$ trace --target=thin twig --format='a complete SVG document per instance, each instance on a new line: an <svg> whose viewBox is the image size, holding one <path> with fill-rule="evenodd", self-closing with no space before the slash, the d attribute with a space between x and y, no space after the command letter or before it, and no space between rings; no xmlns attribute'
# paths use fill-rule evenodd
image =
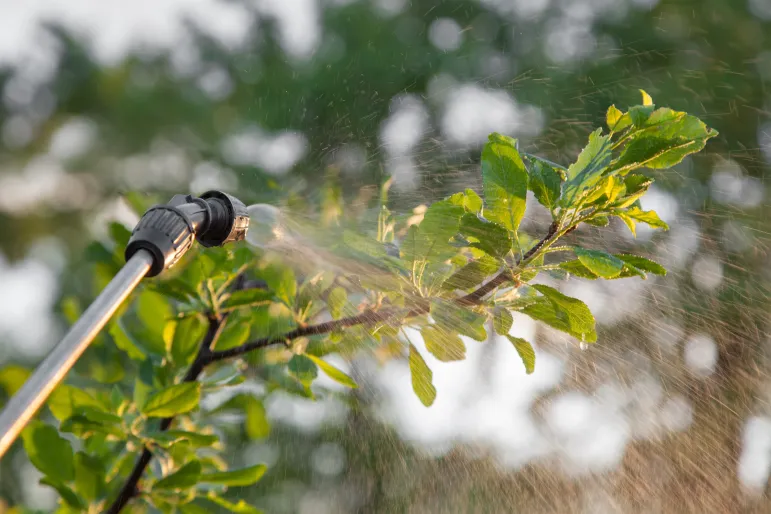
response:
<svg viewBox="0 0 771 514"><path fill-rule="evenodd" d="M210 364L230 358L240 356L257 349L277 344L285 344L297 338L328 333L348 327L385 322L395 318L407 318L427 314L430 309L428 303L409 309L385 309L381 311L368 310L355 316L308 326L300 327L281 335L259 339L227 350L219 351L211 350L225 324L227 313L217 316L210 316L207 333L203 339L197 356L183 379L184 383L197 380L203 370ZM139 493L138 484L145 470L152 459L152 454L149 449L144 448L125 484L106 514L119 514L129 501ZM462 305L470 305L479 304L484 297L500 286L514 278L509 269L505 269L474 291L455 300ZM524 263L532 257L559 232L559 224L555 221L549 228L546 236L542 239L518 260L517 265ZM160 430L165 432L171 424L174 418L166 418L161 421ZM236 288L243 288L245 281L239 280L236 284Z"/></svg>

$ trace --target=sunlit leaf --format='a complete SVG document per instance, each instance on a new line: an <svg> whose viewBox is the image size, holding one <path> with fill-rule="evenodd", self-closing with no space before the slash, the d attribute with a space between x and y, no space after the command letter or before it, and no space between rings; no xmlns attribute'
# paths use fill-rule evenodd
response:
<svg viewBox="0 0 771 514"><path fill-rule="evenodd" d="M667 274L667 270L659 264L653 261L643 257L629 254L616 254L616 257L628 264L629 264L641 270L649 272L656 275L664 276Z"/></svg>
<svg viewBox="0 0 771 514"><path fill-rule="evenodd" d="M112 338L116 346L121 350L127 354L130 359L142 361L146 358L146 354L144 350L139 347L125 331L119 320L109 324L108 332Z"/></svg>
<svg viewBox="0 0 771 514"><path fill-rule="evenodd" d="M669 228L668 224L659 218L655 211L644 211L637 207L631 207L626 212L627 215L634 220L645 223L654 228L658 228L668 230Z"/></svg>
<svg viewBox="0 0 771 514"><path fill-rule="evenodd" d="M624 262L618 258L605 252L596 250L590 250L577 247L575 251L579 261L594 274L604 278L612 278L620 274L624 266Z"/></svg>
<svg viewBox="0 0 771 514"><path fill-rule="evenodd" d="M269 288L277 298L283 301L286 305L290 306L294 305L297 289L297 285L295 275L291 268L284 266L272 265L261 271L261 278L267 283ZM259 296L255 291L252 295Z"/></svg>
<svg viewBox="0 0 771 514"><path fill-rule="evenodd" d="M208 493L206 498L210 501L230 512L238 514L263 514L261 510L249 505L241 499L236 503L232 503L218 496L213 491Z"/></svg>
<svg viewBox="0 0 771 514"><path fill-rule="evenodd" d="M526 197L528 186L528 174L519 153L516 148L516 140L499 134L495 133L490 135L489 140L482 152L482 171L485 201L486 207L483 213L487 219L499 223L512 232L516 232L524 215L526 204Z"/></svg>
<svg viewBox="0 0 771 514"><path fill-rule="evenodd" d="M172 340L170 345L169 352L174 363L180 366L188 366L192 363L201 344L201 340L206 330L206 325L202 319L196 315L192 315L175 322Z"/></svg>
<svg viewBox="0 0 771 514"><path fill-rule="evenodd" d="M552 211L557 204L561 193L561 179L559 174L550 166L540 160L534 160L530 170L529 186L539 203L548 209Z"/></svg>
<svg viewBox="0 0 771 514"><path fill-rule="evenodd" d="M461 306L454 302L447 300L435 299L431 304L430 312L437 325L450 332L457 333L469 337L478 341L486 341L487 335L484 325L485 321L485 317L475 312L467 307Z"/></svg>
<svg viewBox="0 0 771 514"><path fill-rule="evenodd" d="M306 354L306 357L314 362L328 377L344 386L351 388L356 388L358 387L355 381L349 376L340 370L319 357L310 354Z"/></svg>
<svg viewBox="0 0 771 514"><path fill-rule="evenodd" d="M586 267L581 261L577 260L573 260L560 263L560 268L575 276L582 278L593 280L597 279L599 277Z"/></svg>
<svg viewBox="0 0 771 514"><path fill-rule="evenodd" d="M650 106L654 105L653 101L650 95L645 91L641 89L640 92L642 95L642 99L644 107L645 106Z"/></svg>
<svg viewBox="0 0 771 514"><path fill-rule="evenodd" d="M216 435L204 434L180 430L168 430L166 431L155 431L144 433L142 437L163 448L167 448L180 441L188 441L194 447L209 447L217 443L219 439Z"/></svg>
<svg viewBox="0 0 771 514"><path fill-rule="evenodd" d="M443 289L450 291L457 289L463 290L467 290L480 284L489 276L500 269L500 263L496 259L484 254L481 258L471 261L451 275L442 285Z"/></svg>
<svg viewBox="0 0 771 514"><path fill-rule="evenodd" d="M153 490L164 490L185 489L196 486L201 476L202 466L197 459L186 464L173 473L169 474L153 484Z"/></svg>
<svg viewBox="0 0 771 514"><path fill-rule="evenodd" d="M505 335L509 333L513 323L513 317L510 311L503 307L495 307L493 314L493 326L496 333L500 335Z"/></svg>
<svg viewBox="0 0 771 514"><path fill-rule="evenodd" d="M440 361L445 362L457 361L465 359L466 353L466 347L458 334L447 331L435 325L426 325L421 330L421 334L424 340L426 348L430 353Z"/></svg>
<svg viewBox="0 0 771 514"><path fill-rule="evenodd" d="M432 372L416 348L410 344L409 363L413 390L422 403L427 407L433 404L437 393L432 381L433 376Z"/></svg>
<svg viewBox="0 0 771 514"><path fill-rule="evenodd" d="M622 130L631 124L631 118L624 116L624 113L617 109L615 105L611 105L608 109L606 115L606 121L608 128L612 131L617 132Z"/></svg>
<svg viewBox="0 0 771 514"><path fill-rule="evenodd" d="M244 319L228 319L224 328L215 343L214 349L220 351L230 349L246 343L249 338L251 328L248 322L248 318Z"/></svg>
<svg viewBox="0 0 771 514"><path fill-rule="evenodd" d="M19 390L29 377L31 374L31 370L18 365L11 364L0 369L0 385L6 392L10 396L14 395Z"/></svg>
<svg viewBox="0 0 771 514"><path fill-rule="evenodd" d="M507 334L506 336L515 348L522 360L527 374L531 374L534 372L536 356L532 345L524 339L512 336Z"/></svg>
<svg viewBox="0 0 771 514"><path fill-rule="evenodd" d="M223 472L205 473L200 476L200 481L206 483L210 483L227 486L247 486L252 485L260 480L267 470L267 466L263 464L259 464L254 466Z"/></svg>
<svg viewBox="0 0 771 514"><path fill-rule="evenodd" d="M474 214L468 213L461 218L460 231L464 236L476 239L470 246L480 249L489 255L498 258L502 258L510 251L512 243L508 230L502 226L492 222L485 220Z"/></svg>
<svg viewBox="0 0 771 514"><path fill-rule="evenodd" d="M343 288L339 286L332 288L327 297L327 303L331 317L334 319L338 319L342 314L343 310L347 303L347 291Z"/></svg>
<svg viewBox="0 0 771 514"><path fill-rule="evenodd" d="M580 154L576 162L568 168L567 179L562 185L562 193L559 204L564 207L573 205L589 190L595 187L602 178L610 163L611 155L611 147L609 136L602 134L602 129L598 129L589 136L589 142Z"/></svg>
<svg viewBox="0 0 771 514"><path fill-rule="evenodd" d="M556 329L566 332L584 342L596 342L597 336L595 326L595 320L589 309L582 301L565 295L555 289L545 285L537 284L532 287L543 295L543 299L530 304L523 308L522 312L533 318L544 322Z"/></svg>
<svg viewBox="0 0 771 514"><path fill-rule="evenodd" d="M98 409L102 408L101 404L85 390L65 384L61 384L53 391L48 400L48 406L54 416L61 421L66 419L73 415L76 410L82 407L93 407Z"/></svg>
<svg viewBox="0 0 771 514"><path fill-rule="evenodd" d="M201 384L198 382L187 382L180 384L176 384L156 392L149 397L141 409L142 414L151 417L169 417L188 412L197 407L200 398Z"/></svg>
<svg viewBox="0 0 771 514"><path fill-rule="evenodd" d="M268 305L274 298L274 292L257 288L233 291L222 304L221 311L227 311L238 308L249 308L261 305Z"/></svg>

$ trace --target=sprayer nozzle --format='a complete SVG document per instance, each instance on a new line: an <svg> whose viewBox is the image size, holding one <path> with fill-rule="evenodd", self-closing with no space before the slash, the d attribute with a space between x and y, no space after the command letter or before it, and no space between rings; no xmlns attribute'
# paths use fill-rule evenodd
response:
<svg viewBox="0 0 771 514"><path fill-rule="evenodd" d="M192 245L196 238L206 247L219 246L244 239L249 225L249 217L245 206L241 201L230 195L217 191L209 191L198 198L188 195L175 195L168 204L153 207L144 214L135 228L126 249L125 256L128 261L140 248L149 251L153 256L153 264L147 276L154 276L173 266Z"/></svg>

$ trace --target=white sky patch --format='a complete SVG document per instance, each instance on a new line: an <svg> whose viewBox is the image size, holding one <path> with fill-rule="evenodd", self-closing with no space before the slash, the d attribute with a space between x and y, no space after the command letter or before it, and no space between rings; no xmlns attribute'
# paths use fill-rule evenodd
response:
<svg viewBox="0 0 771 514"><path fill-rule="evenodd" d="M447 52L455 51L460 47L463 41L463 33L459 24L453 18L440 18L433 21L429 27L428 31L429 39L434 46L438 49Z"/></svg>
<svg viewBox="0 0 771 514"><path fill-rule="evenodd" d="M715 370L718 359L718 348L713 338L707 334L697 333L688 338L685 343L683 356L686 366L694 373L701 376L710 376Z"/></svg>
<svg viewBox="0 0 771 514"><path fill-rule="evenodd" d="M57 158L64 160L75 158L85 154L92 147L97 135L97 128L95 123L91 120L87 118L76 117L69 120L63 124L56 130L51 138L49 146L49 154Z"/></svg>
<svg viewBox="0 0 771 514"><path fill-rule="evenodd" d="M233 165L246 165L258 167L273 175L282 175L288 172L306 153L308 144L304 135L297 131L288 130L276 132L271 134L256 126L252 126L242 131L226 137L222 143L222 149L225 159Z"/></svg>
<svg viewBox="0 0 771 514"><path fill-rule="evenodd" d="M756 416L748 419L745 425L742 438L742 451L738 465L738 477L742 485L750 492L761 495L766 487L771 469L771 419L766 416Z"/></svg>
<svg viewBox="0 0 771 514"><path fill-rule="evenodd" d="M544 120L541 111L535 107L519 105L508 92L500 90L488 90L474 84L465 84L456 88L447 95L445 108L441 120L442 131L450 142L462 147L483 145L492 131L514 136L536 136L542 129Z"/></svg>
<svg viewBox="0 0 771 514"><path fill-rule="evenodd" d="M263 15L274 19L278 24L282 47L287 54L298 59L306 59L311 56L320 43L322 33L319 19L320 15L318 1L314 0L254 0L255 5Z"/></svg>

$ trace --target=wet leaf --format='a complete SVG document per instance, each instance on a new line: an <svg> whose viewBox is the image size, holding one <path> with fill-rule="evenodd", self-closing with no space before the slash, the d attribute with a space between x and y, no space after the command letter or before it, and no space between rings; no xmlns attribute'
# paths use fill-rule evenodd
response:
<svg viewBox="0 0 771 514"><path fill-rule="evenodd" d="M452 301L437 299L431 303L430 312L437 325L450 332L457 333L469 337L478 341L485 341L487 337L486 331L484 327L485 317L473 311L467 306L461 306Z"/></svg>
<svg viewBox="0 0 771 514"><path fill-rule="evenodd" d="M492 222L485 220L474 214L468 213L461 218L460 231L464 236L476 239L470 246L481 250L493 257L502 258L510 251L512 243L508 230L502 226Z"/></svg>
<svg viewBox="0 0 771 514"><path fill-rule="evenodd" d="M649 272L656 275L664 276L667 274L667 270L659 264L653 261L643 257L629 254L616 254L616 257L628 264L633 266L641 270Z"/></svg>
<svg viewBox="0 0 771 514"><path fill-rule="evenodd" d="M340 370L319 357L307 354L305 355L311 360L330 378L344 386L351 388L356 388L358 387L355 381L349 376Z"/></svg>
<svg viewBox="0 0 771 514"><path fill-rule="evenodd" d="M495 259L484 254L481 258L470 262L455 272L442 284L442 288L449 291L456 290L468 290L480 284L489 276L496 272L500 269L500 263Z"/></svg>
<svg viewBox="0 0 771 514"><path fill-rule="evenodd" d="M416 348L410 344L409 363L413 390L425 407L432 405L436 397L437 392L432 382L433 374Z"/></svg>
<svg viewBox="0 0 771 514"><path fill-rule="evenodd" d="M489 140L482 151L482 173L486 208L484 212L486 218L500 224L512 232L516 232L524 215L526 204L526 197L528 186L528 174L523 162L516 148L516 140L499 134L495 133L490 135Z"/></svg>
<svg viewBox="0 0 771 514"><path fill-rule="evenodd" d="M580 198L588 191L596 186L602 178L610 163L611 155L611 147L609 136L602 134L602 129L598 129L589 136L589 142L580 154L576 162L568 168L567 181L562 184L562 192L559 204L564 207L575 205Z"/></svg>
<svg viewBox="0 0 771 514"><path fill-rule="evenodd" d="M435 325L426 325L421 330L421 334L424 340L427 350L440 361L445 362L457 361L465 359L466 355L466 348L460 337L456 334L443 329Z"/></svg>
<svg viewBox="0 0 771 514"><path fill-rule="evenodd" d="M535 367L535 363L536 357L535 352L531 344L524 339L508 335L506 336L515 348L523 362L527 374L533 374Z"/></svg>
<svg viewBox="0 0 771 514"><path fill-rule="evenodd" d="M334 319L338 319L342 314L343 310L347 303L347 293L345 289L339 286L332 288L327 297L327 303L331 317Z"/></svg>
<svg viewBox="0 0 771 514"><path fill-rule="evenodd" d="M589 270L596 275L605 278L612 278L618 276L621 272L624 266L624 262L620 259L603 251L585 249L577 247L575 251L579 261Z"/></svg>
<svg viewBox="0 0 771 514"><path fill-rule="evenodd" d="M530 170L529 187L540 204L552 211L557 205L561 192L561 179L559 174L549 165L539 160L534 160Z"/></svg>
<svg viewBox="0 0 771 514"><path fill-rule="evenodd" d="M169 351L173 362L179 366L188 366L192 363L201 344L201 340L206 330L206 325L202 319L196 315L192 315L175 322L173 334Z"/></svg>
<svg viewBox="0 0 771 514"><path fill-rule="evenodd" d="M535 319L542 321L555 328L572 335L583 342L596 342L597 337L594 318L589 309L582 301L565 295L555 289L548 286L537 284L532 287L542 294L543 298L522 308L522 312Z"/></svg>
<svg viewBox="0 0 771 514"><path fill-rule="evenodd" d="M230 294L226 300L222 304L220 310L224 312L238 308L248 308L270 304L274 297L274 292L257 288L238 290ZM286 287L291 287L287 285Z"/></svg>
<svg viewBox="0 0 771 514"><path fill-rule="evenodd" d="M512 327L513 321L513 317L510 311L503 307L495 307L493 314L493 326L496 333L500 335L507 335Z"/></svg>
<svg viewBox="0 0 771 514"><path fill-rule="evenodd" d="M658 228L668 230L669 228L668 224L661 220L655 211L644 211L636 207L631 207L626 211L626 215L636 221L645 223L654 228Z"/></svg>

